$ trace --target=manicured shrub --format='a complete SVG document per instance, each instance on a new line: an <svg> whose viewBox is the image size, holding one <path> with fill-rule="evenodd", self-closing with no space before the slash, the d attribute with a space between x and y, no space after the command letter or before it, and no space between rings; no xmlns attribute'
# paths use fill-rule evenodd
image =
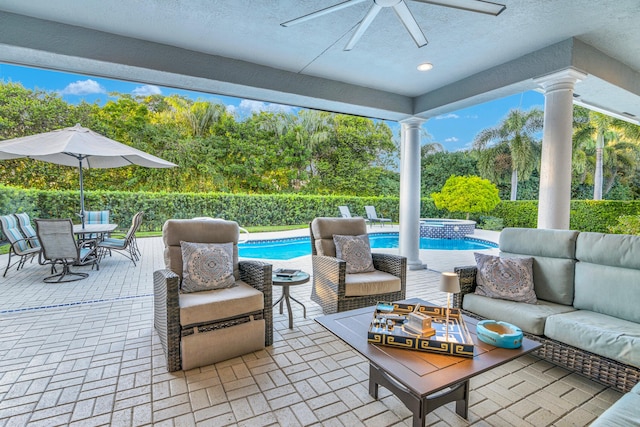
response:
<svg viewBox="0 0 640 427"><path fill-rule="evenodd" d="M623 215L618 218L618 224L607 227L610 233L621 234L627 234L640 235L640 215Z"/></svg>

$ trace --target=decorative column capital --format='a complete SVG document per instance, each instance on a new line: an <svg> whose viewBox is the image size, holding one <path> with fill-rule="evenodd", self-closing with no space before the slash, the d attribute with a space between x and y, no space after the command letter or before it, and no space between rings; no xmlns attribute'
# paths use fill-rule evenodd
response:
<svg viewBox="0 0 640 427"><path fill-rule="evenodd" d="M427 119L425 119L417 117L411 117L409 118L398 121L402 125L402 127L409 128L419 128L422 124L423 123L427 121Z"/></svg>
<svg viewBox="0 0 640 427"><path fill-rule="evenodd" d="M587 74L574 68L567 68L567 69L557 72L539 77L539 78L534 79L534 82L541 86L545 93L546 93L558 90L572 90L577 82L584 80L587 76Z"/></svg>

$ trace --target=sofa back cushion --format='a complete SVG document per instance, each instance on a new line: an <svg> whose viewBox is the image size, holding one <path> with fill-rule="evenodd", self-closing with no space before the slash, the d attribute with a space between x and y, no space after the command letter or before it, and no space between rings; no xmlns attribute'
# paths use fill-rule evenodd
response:
<svg viewBox="0 0 640 427"><path fill-rule="evenodd" d="M590 310L633 322L640 323L640 310L638 310L638 301L640 301L640 236L622 235L585 232L579 235L576 247L576 285L574 306L579 309Z"/></svg>
<svg viewBox="0 0 640 427"><path fill-rule="evenodd" d="M171 270L182 278L183 264L181 241L197 243L233 243L233 257L234 277L239 280L238 259L238 250L237 246L239 234L239 227L236 222L217 219L189 220L185 219L172 219L165 222L163 228L164 256L165 264L166 268Z"/></svg>
<svg viewBox="0 0 640 427"><path fill-rule="evenodd" d="M567 230L530 229L524 228L506 228L501 232L499 242L500 256L507 257L530 257L534 258L533 267L534 290L538 299L566 305L572 305L574 297L574 273L576 240L580 232Z"/></svg>

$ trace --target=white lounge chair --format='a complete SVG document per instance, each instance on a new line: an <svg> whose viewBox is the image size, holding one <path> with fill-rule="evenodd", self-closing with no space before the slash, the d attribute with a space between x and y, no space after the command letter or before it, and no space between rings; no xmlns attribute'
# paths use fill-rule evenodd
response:
<svg viewBox="0 0 640 427"><path fill-rule="evenodd" d="M365 206L365 210L366 212L367 218L371 223L372 225L376 223L378 223L382 225L383 226L385 222L387 222L391 223L391 219L387 218L378 217L374 206Z"/></svg>
<svg viewBox="0 0 640 427"><path fill-rule="evenodd" d="M363 218L360 216L352 216L350 212L350 210L348 206L338 206L341 216L341 217L346 218Z"/></svg>

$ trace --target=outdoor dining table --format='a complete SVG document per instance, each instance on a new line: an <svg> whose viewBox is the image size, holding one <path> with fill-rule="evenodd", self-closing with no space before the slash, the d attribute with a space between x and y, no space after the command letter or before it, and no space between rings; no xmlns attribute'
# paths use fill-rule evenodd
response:
<svg viewBox="0 0 640 427"><path fill-rule="evenodd" d="M83 239L85 235L90 234L94 234L99 235L101 240L104 235L114 231L117 227L117 224L106 223L104 224L85 224L84 227L80 224L73 225L73 233L79 237L77 238Z"/></svg>

